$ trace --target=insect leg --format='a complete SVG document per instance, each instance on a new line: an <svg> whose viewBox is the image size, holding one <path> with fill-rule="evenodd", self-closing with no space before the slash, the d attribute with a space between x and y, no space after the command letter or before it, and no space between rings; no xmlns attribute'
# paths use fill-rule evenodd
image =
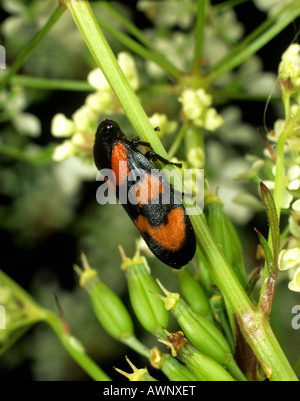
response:
<svg viewBox="0 0 300 401"><path fill-rule="evenodd" d="M183 164L179 163L172 162L166 159L159 155L155 152L152 150L145 152L145 157L154 161L158 160L165 164L170 164L176 166L180 168L183 166L181 165Z"/></svg>

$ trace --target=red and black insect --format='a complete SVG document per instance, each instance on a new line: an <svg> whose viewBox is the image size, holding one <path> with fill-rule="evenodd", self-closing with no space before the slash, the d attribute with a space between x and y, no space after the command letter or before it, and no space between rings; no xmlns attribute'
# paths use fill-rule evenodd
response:
<svg viewBox="0 0 300 401"><path fill-rule="evenodd" d="M155 153L149 143L140 141L138 137L131 140L127 139L117 123L111 120L105 120L99 124L96 134L94 146L94 160L98 170L111 169L113 173L115 182L111 182L111 178L105 179L110 186L115 189L116 195L154 255L164 263L174 268L179 268L185 265L193 258L196 247L195 235L189 218L182 204L180 197L166 179L149 160L159 160L165 163L179 165L170 162ZM144 154L137 149L138 145L148 146L151 150ZM168 198L168 202L162 201Z"/></svg>

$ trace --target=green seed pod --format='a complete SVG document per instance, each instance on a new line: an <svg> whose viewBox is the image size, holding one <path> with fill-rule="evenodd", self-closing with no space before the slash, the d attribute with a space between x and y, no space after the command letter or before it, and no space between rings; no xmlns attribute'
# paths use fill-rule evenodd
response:
<svg viewBox="0 0 300 401"><path fill-rule="evenodd" d="M178 272L178 276L181 288L182 294L189 304L194 310L198 312L209 320L213 322L213 316L211 310L209 301L205 291L200 284L189 272L189 271L184 268Z"/></svg>
<svg viewBox="0 0 300 401"><path fill-rule="evenodd" d="M108 333L114 338L119 340L123 340L134 335L133 322L126 308L118 296L108 287L100 281L93 285L89 292L94 311L99 321Z"/></svg>
<svg viewBox="0 0 300 401"><path fill-rule="evenodd" d="M186 336L194 345L199 351L211 357L220 363L225 364L228 359L228 356L231 352L229 345L223 335L215 325L195 311L182 299L179 299L177 303L173 306L172 312Z"/></svg>
<svg viewBox="0 0 300 401"><path fill-rule="evenodd" d="M178 353L178 357L191 371L200 381L234 381L234 378L218 363L214 360L208 356L201 353L189 344L185 344L187 345L181 347Z"/></svg>
<svg viewBox="0 0 300 401"><path fill-rule="evenodd" d="M232 265L232 247L231 243L232 239L229 235L225 221L222 201L217 198L218 197L213 197L213 201L210 202L208 206L208 224L210 229L213 234L214 238L218 245L220 249L226 258L230 265Z"/></svg>
<svg viewBox="0 0 300 401"><path fill-rule="evenodd" d="M75 270L80 274L80 285L86 289L89 294L95 315L103 327L114 339L122 341L134 335L133 323L130 315L120 298L106 285L100 281L96 271L90 268L84 254L82 258L85 271L81 271L76 265Z"/></svg>
<svg viewBox="0 0 300 401"><path fill-rule="evenodd" d="M244 287L247 285L248 280L244 264L242 246L238 235L232 223L223 210L223 204L221 200L215 196L212 196L208 207L209 212L208 217L208 224L219 247L233 269L239 280Z"/></svg>
<svg viewBox="0 0 300 401"><path fill-rule="evenodd" d="M232 249L232 262L233 268L244 288L248 282L248 278L244 262L243 248L241 243L240 238L233 224L226 214L224 214L224 219L228 234L232 241L231 243Z"/></svg>
<svg viewBox="0 0 300 401"><path fill-rule="evenodd" d="M208 262L202 251L197 246L196 253L200 269L200 280L201 284L209 295L212 295L214 292L213 285L215 285L210 267Z"/></svg>
<svg viewBox="0 0 300 401"><path fill-rule="evenodd" d="M163 288L163 290L167 296L164 300L166 309L170 310L175 317L188 340L202 353L209 356L222 365L225 365L232 374L241 379L244 377L234 360L229 344L218 328L210 321L195 311L182 299L178 293L171 293Z"/></svg>
<svg viewBox="0 0 300 401"><path fill-rule="evenodd" d="M235 340L228 321L228 318L224 304L224 300L222 296L218 294L215 295L210 298L210 301L215 318L220 324L226 336L227 340L230 345L232 350L236 349L235 348Z"/></svg>
<svg viewBox="0 0 300 401"><path fill-rule="evenodd" d="M175 358L168 354L163 354L158 348L154 348L151 350L150 361L153 367L162 371L170 381L197 381L197 379L194 375L186 366L182 364Z"/></svg>
<svg viewBox="0 0 300 401"><path fill-rule="evenodd" d="M157 336L162 334L162 328L166 328L168 326L169 316L164 306L164 303L156 294L162 295L161 290L151 275L149 266L147 264L146 259L137 253L132 260L123 256L122 270L124 270L127 280L131 304L138 319L142 326L148 331Z"/></svg>

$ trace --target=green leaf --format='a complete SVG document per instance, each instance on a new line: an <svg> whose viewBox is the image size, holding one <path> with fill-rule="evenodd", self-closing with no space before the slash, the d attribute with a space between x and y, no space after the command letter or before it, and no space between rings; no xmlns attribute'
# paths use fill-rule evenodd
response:
<svg viewBox="0 0 300 401"><path fill-rule="evenodd" d="M265 258L268 270L270 276L273 275L274 275L274 261L272 251L267 241L261 233L257 230L255 230L259 238L260 243L262 246L264 250L265 254Z"/></svg>
<svg viewBox="0 0 300 401"><path fill-rule="evenodd" d="M264 183L260 181L260 190L268 218L269 223L270 227L272 242L272 246L274 262L274 268L277 272L278 261L280 246L280 235L279 222L275 203L272 195L270 191Z"/></svg>

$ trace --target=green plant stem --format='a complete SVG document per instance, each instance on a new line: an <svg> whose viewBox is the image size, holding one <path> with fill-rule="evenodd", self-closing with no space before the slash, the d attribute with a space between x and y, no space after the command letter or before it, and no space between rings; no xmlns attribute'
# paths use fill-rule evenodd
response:
<svg viewBox="0 0 300 401"><path fill-rule="evenodd" d="M39 306L36 302L25 290L6 274L1 270L0 271L0 284L10 289L14 296L14 297L18 299L20 303L26 305L27 314L29 315L28 311L30 311L31 317L35 317L39 315L39 311L40 307Z"/></svg>
<svg viewBox="0 0 300 401"><path fill-rule="evenodd" d="M11 146L5 145L0 143L0 154L20 161L27 162L33 164L41 164L48 163L53 161L52 157L53 151L53 147L51 146L46 147L39 153L35 155L30 156L25 153L23 148L23 150Z"/></svg>
<svg viewBox="0 0 300 401"><path fill-rule="evenodd" d="M178 133L168 152L169 158L172 158L176 153L183 139L188 128L188 126L187 124L183 124Z"/></svg>
<svg viewBox="0 0 300 401"><path fill-rule="evenodd" d="M23 75L16 75L11 79L11 83L23 86L43 90L56 90L54 91L61 90L80 91L87 92L95 90L87 81L83 81L60 79L43 78Z"/></svg>
<svg viewBox="0 0 300 401"><path fill-rule="evenodd" d="M175 79L179 77L180 71L171 63L163 56L154 52L149 51L148 49L141 45L119 30L115 28L103 19L97 17L97 20L101 27L108 31L124 45L139 55L144 58L152 61L162 68Z"/></svg>
<svg viewBox="0 0 300 401"><path fill-rule="evenodd" d="M132 336L133 337L129 337L121 341L125 344L140 354L148 359L150 358L150 353L149 349L142 344L136 337Z"/></svg>
<svg viewBox="0 0 300 401"><path fill-rule="evenodd" d="M167 66L167 64L170 71L171 71L171 75L175 74L175 76L180 73L178 69L168 60L166 59L165 55L156 49L154 45L144 34L144 33L133 24L130 19L126 18L114 5L108 2L103 2L103 4L114 16L127 30L133 36L142 44L147 48L151 50L154 54L154 55L158 56L154 61L159 64L160 62Z"/></svg>
<svg viewBox="0 0 300 401"><path fill-rule="evenodd" d="M192 65L192 72L197 73L200 66L201 56L203 44L204 34L205 22L206 8L207 4L207 0L197 0L197 19L195 31L195 44L193 60Z"/></svg>
<svg viewBox="0 0 300 401"><path fill-rule="evenodd" d="M228 0L214 6L214 10L219 11L217 12L224 11L225 11L243 3L248 1L250 0Z"/></svg>
<svg viewBox="0 0 300 401"><path fill-rule="evenodd" d="M156 50L153 44L144 34L144 33L133 24L130 19L125 16L112 4L109 2L105 1L101 4L107 8L112 15L121 22L121 23L128 31L129 32L145 46L149 48L149 49Z"/></svg>
<svg viewBox="0 0 300 401"><path fill-rule="evenodd" d="M106 381L111 380L102 370L85 352L81 347L76 345L76 342L70 339L74 338L64 332L60 319L49 310L44 310L43 315L44 321L48 323L54 331L58 337L62 344L68 352L73 358L83 369L90 377L97 381Z"/></svg>
<svg viewBox="0 0 300 401"><path fill-rule="evenodd" d="M61 16L66 9L62 5L58 5L54 12L44 26L38 33L30 42L18 55L14 61L12 65L3 79L0 83L0 91L4 89L11 79L17 72L31 53L41 42L53 26Z"/></svg>

